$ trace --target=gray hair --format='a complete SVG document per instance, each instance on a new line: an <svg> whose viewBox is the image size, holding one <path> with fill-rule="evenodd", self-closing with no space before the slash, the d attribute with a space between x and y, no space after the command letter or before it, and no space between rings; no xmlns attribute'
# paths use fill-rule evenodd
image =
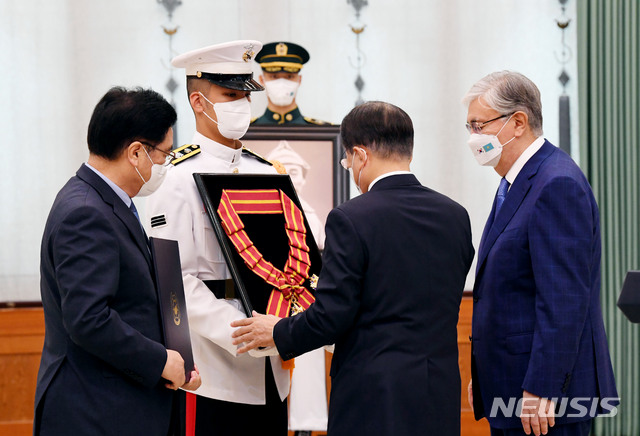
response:
<svg viewBox="0 0 640 436"><path fill-rule="evenodd" d="M517 111L525 112L528 117L528 121L533 133L537 136L543 135L540 92L534 83L522 74L511 71L502 71L489 74L474 84L463 99L463 103L467 106L476 99L482 97L483 102L493 109L503 115L511 114Z"/></svg>

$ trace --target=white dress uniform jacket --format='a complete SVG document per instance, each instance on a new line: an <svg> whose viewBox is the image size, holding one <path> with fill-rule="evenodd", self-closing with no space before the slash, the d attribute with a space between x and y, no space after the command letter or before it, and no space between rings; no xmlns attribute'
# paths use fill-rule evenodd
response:
<svg viewBox="0 0 640 436"><path fill-rule="evenodd" d="M275 169L251 156L217 143L196 132L192 143L201 146L201 153L190 158L169 169L162 185L146 202L147 219L164 215L164 220L155 218L156 227L150 227L150 236L168 239L177 240L179 244L184 286L194 358L202 378L202 386L194 393L213 399L248 404L265 404L265 358L255 358L245 354L236 357L236 347L232 343L230 322L246 317L238 300L217 299L205 284L203 280L223 280L231 277L193 177L192 173L276 173ZM280 356L271 356L271 365L278 390L283 401L289 391L289 371L282 369Z"/></svg>

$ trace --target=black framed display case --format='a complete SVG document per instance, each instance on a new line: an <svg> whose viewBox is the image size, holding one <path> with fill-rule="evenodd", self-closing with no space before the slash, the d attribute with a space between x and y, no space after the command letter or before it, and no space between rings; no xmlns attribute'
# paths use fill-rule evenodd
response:
<svg viewBox="0 0 640 436"><path fill-rule="evenodd" d="M304 222L305 230L304 242L308 248L309 266L307 277L300 285L313 294L322 263L319 249L312 233L308 230L309 224L305 216L299 199L288 175L213 174L195 173L194 179L213 227L214 231L235 285L234 296L240 300L247 316L251 316L254 309L260 313L266 313L268 302L274 287L257 274L253 272L239 253L226 231L218 210L225 190L231 191L254 192L275 191L284 193L298 209ZM287 222L283 213L241 213L240 215L246 234L263 258L282 272L290 256L291 245L285 226Z"/></svg>

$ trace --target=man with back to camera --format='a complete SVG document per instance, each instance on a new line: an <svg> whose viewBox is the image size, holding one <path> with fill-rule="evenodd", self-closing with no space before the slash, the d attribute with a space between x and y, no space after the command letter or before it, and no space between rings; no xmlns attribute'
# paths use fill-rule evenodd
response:
<svg viewBox="0 0 640 436"><path fill-rule="evenodd" d="M281 359L277 356L255 358L248 355L236 356L237 347L232 343L230 321L246 317L238 299L225 299L225 281L231 277L194 180L193 173L254 173L277 174L272 164L243 148L240 140L250 125L250 93L264 89L252 78L252 60L261 47L261 42L246 40L219 44L191 51L172 59L173 66L186 69L188 98L195 117L196 129L192 143L174 150L178 156L163 185L147 202L147 213L150 218L151 235L176 240L179 244L187 309L194 355L204 382L196 392L196 435L287 435L287 395L289 391L289 371L283 368Z"/></svg>
<svg viewBox="0 0 640 436"><path fill-rule="evenodd" d="M268 100L268 105L263 115L253 120L251 125L278 125L282 126L299 125L327 125L328 123L312 118L303 116L298 107L296 100L297 93L302 79L300 72L303 66L310 58L308 51L301 46L290 42L273 42L265 44L256 57L256 59L262 70L262 74L259 78L260 83L265 87Z"/></svg>
<svg viewBox="0 0 640 436"><path fill-rule="evenodd" d="M176 113L170 104L153 90L113 88L96 105L88 129L89 159L57 194L46 224L41 249L41 294L45 317L45 339L36 388L34 430L35 435L97 434L106 435L149 435L166 436L169 432L174 389L197 389L201 378L195 370L185 385L184 361L178 352L165 348L149 246L131 197L148 195L160 185L170 159Z"/></svg>
<svg viewBox="0 0 640 436"><path fill-rule="evenodd" d="M618 402L599 300L601 246L598 208L588 181L570 157L543 138L540 93L534 83L520 73L504 71L490 74L473 85L463 100L468 105L467 126L471 151L481 165L490 166L502 177L479 247L474 296L472 331L472 381L469 385L469 399L477 420L486 415L493 435L589 435L594 415L610 412ZM522 414L504 412L496 404L506 404L521 399ZM571 404L576 399L582 399L589 413L582 413ZM567 407L557 417L555 410L563 410L562 403ZM592 400L597 401L597 408L592 408Z"/></svg>
<svg viewBox="0 0 640 436"><path fill-rule="evenodd" d="M329 408L328 434L334 436L361 434L390 435L460 435L460 376L458 366L457 328L458 315L465 279L473 258L470 223L465 209L445 196L421 185L410 171L413 147L413 125L408 115L398 107L382 102L368 102L354 108L341 123L341 136L346 155L343 166L352 170L354 181L363 194L335 208L327 219L323 266L316 291L316 302L302 313L285 319L255 313L253 318L235 321L234 343L243 344L240 353L262 346L275 346L282 357L287 360L319 346L336 343L331 367L332 387Z"/></svg>

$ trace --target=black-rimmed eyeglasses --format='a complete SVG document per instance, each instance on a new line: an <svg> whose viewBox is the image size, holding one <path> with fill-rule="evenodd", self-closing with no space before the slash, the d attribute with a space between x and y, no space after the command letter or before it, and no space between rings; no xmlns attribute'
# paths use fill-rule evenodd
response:
<svg viewBox="0 0 640 436"><path fill-rule="evenodd" d="M168 152L165 151L160 149L153 145L145 142L139 141L143 144L151 149L156 150L160 152L165 155L165 159L164 166L168 166L176 157L175 152L172 151Z"/></svg>

